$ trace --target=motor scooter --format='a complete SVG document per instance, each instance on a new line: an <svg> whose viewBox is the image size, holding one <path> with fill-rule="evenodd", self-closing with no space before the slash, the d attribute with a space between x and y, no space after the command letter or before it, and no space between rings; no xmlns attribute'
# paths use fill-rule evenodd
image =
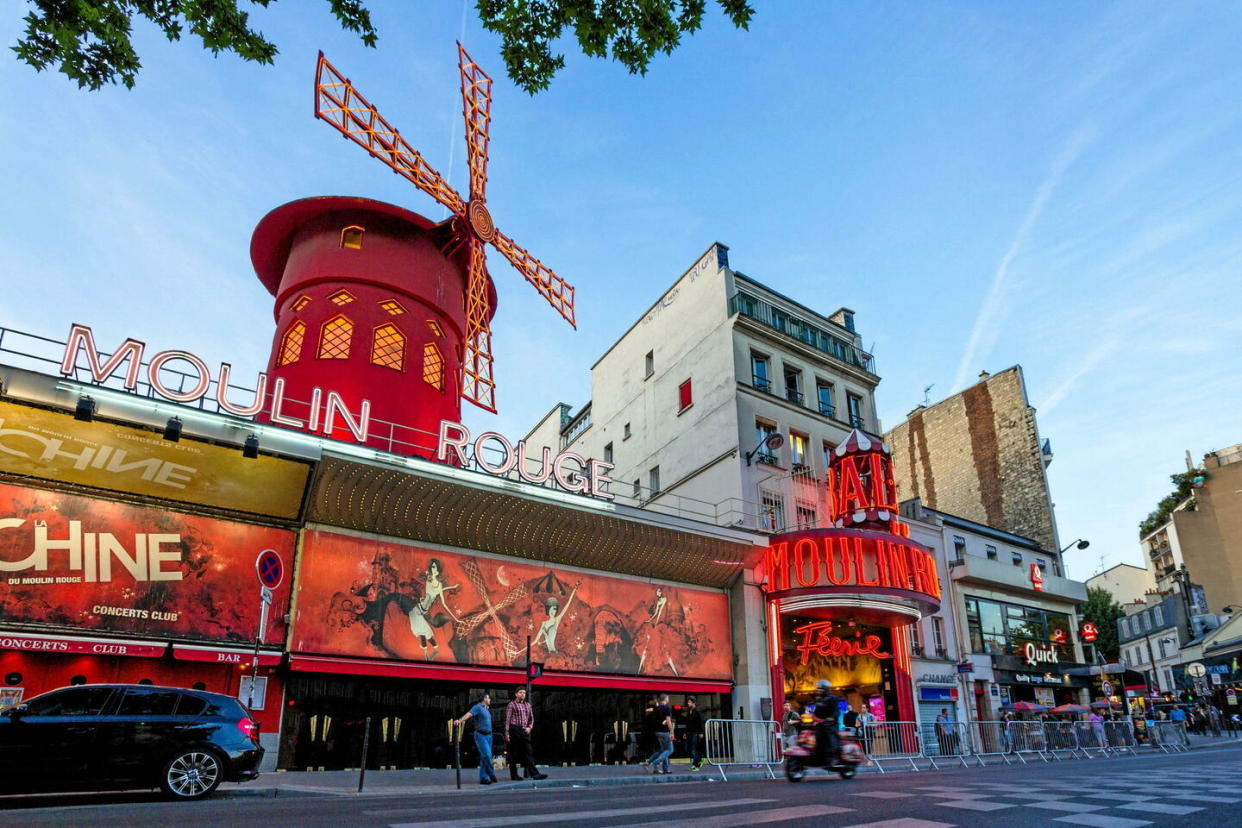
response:
<svg viewBox="0 0 1242 828"><path fill-rule="evenodd" d="M793 744L784 751L785 761L784 768L787 779L792 782L798 782L804 779L809 768L820 767L828 771L838 773L842 779L848 780L855 776L858 767L867 759L853 729L846 729L838 732L840 746L837 757L828 764L822 764L818 756L815 724L805 717Z"/></svg>

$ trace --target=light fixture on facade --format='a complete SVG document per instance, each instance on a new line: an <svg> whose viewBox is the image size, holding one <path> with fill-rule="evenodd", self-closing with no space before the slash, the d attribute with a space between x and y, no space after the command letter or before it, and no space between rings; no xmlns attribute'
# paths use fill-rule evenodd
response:
<svg viewBox="0 0 1242 828"><path fill-rule="evenodd" d="M91 422L93 420L97 405L95 400L88 396L83 396L79 398L76 406L74 416L75 420L86 422Z"/></svg>
<svg viewBox="0 0 1242 828"><path fill-rule="evenodd" d="M772 451L780 450L786 440L780 432L773 432L765 435L753 449L745 455L745 459L748 466L751 465L752 457L762 449L766 448Z"/></svg>
<svg viewBox="0 0 1242 828"><path fill-rule="evenodd" d="M1063 553L1068 550L1072 546L1079 550L1086 550L1090 545L1090 541L1083 539L1078 539L1068 544L1061 549L1059 553Z"/></svg>
<svg viewBox="0 0 1242 828"><path fill-rule="evenodd" d="M182 431L182 422L180 418L176 417L170 417L167 422L162 435L164 440L172 442L177 442L180 440Z"/></svg>
<svg viewBox="0 0 1242 828"><path fill-rule="evenodd" d="M258 457L259 453L259 439L256 435L251 435L246 438L242 451L243 457L253 459Z"/></svg>

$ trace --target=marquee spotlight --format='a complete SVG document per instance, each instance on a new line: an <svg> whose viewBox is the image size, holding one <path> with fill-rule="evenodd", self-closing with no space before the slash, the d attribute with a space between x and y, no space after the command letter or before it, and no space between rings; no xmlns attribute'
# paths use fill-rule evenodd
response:
<svg viewBox="0 0 1242 828"><path fill-rule="evenodd" d="M172 442L177 442L180 440L182 431L182 422L180 418L176 417L170 417L167 422L163 434L163 439Z"/></svg>
<svg viewBox="0 0 1242 828"><path fill-rule="evenodd" d="M97 405L96 401L92 398L88 396L81 396L77 403L74 416L76 420L87 422L93 421Z"/></svg>
<svg viewBox="0 0 1242 828"><path fill-rule="evenodd" d="M256 435L251 435L246 438L242 452L244 458L258 458L259 450L259 440Z"/></svg>

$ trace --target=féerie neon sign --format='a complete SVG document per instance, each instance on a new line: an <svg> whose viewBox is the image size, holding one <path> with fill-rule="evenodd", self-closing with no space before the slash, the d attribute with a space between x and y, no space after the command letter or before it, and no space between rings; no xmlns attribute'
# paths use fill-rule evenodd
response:
<svg viewBox="0 0 1242 828"><path fill-rule="evenodd" d="M856 633L853 640L833 635L834 624L830 621L817 621L793 629L800 638L796 648L800 654L800 663L806 665L812 654L827 657L856 656L869 656L879 659L887 659L891 657L890 653L882 651L883 642L878 635Z"/></svg>

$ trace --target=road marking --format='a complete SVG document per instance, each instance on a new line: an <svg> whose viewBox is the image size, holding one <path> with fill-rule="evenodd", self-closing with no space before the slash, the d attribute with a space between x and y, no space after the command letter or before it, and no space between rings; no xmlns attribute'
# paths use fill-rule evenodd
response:
<svg viewBox="0 0 1242 828"><path fill-rule="evenodd" d="M895 819L848 826L844 828L956 828L955 824L907 817Z"/></svg>
<svg viewBox="0 0 1242 828"><path fill-rule="evenodd" d="M1055 818L1053 821L1088 826L1095 828L1139 828L1140 826L1151 825L1150 821L1130 819L1099 814L1078 814Z"/></svg>
<svg viewBox="0 0 1242 828"><path fill-rule="evenodd" d="M889 799L915 797L915 794L901 792L887 791L877 791L875 792L866 792L849 794L852 796L869 797L879 799Z"/></svg>
<svg viewBox="0 0 1242 828"><path fill-rule="evenodd" d="M1017 805L994 802L970 800L957 800L934 803L941 806L958 808L966 810L983 811L991 811L1017 807Z"/></svg>
<svg viewBox="0 0 1242 828"><path fill-rule="evenodd" d="M535 824L557 822L568 822L615 817L634 816L707 808L721 808L770 803L777 800L753 798L710 802L683 803L671 805L652 805L641 807L601 810L531 814L518 816L510 815L451 821L435 820L428 822L416 822L396 824L390 828L421 828L432 825L442 828L498 828L515 824Z"/></svg>
<svg viewBox="0 0 1242 828"><path fill-rule="evenodd" d="M1128 804L1120 804L1113 807L1129 810L1146 811L1156 813L1174 815L1184 815L1203 810L1203 808L1148 801L1140 803Z"/></svg>
<svg viewBox="0 0 1242 828"><path fill-rule="evenodd" d="M1092 811L1103 810L1111 806L1081 803L1057 800L1048 802L1032 802L1029 807L1041 808L1066 812L1084 813Z"/></svg>
<svg viewBox="0 0 1242 828"><path fill-rule="evenodd" d="M460 813L463 807L459 805L429 808L412 805L406 807L365 810L361 813L368 816L387 817L406 815L417 816L444 812ZM493 802L485 800L475 800L479 807L483 807L484 803L507 809L515 821L521 819L521 815L513 813L514 809L526 807L531 808L546 808L546 801L507 798ZM702 800L702 792L695 793L659 794L659 801L686 799ZM610 788L595 788L596 799L602 802L614 802L617 794ZM536 793L563 792L565 789L525 789L523 797ZM578 796L588 791L575 791Z"/></svg>
<svg viewBox="0 0 1242 828"><path fill-rule="evenodd" d="M1169 794L1167 798L1176 799L1183 799L1216 803L1235 803L1242 801L1237 798L1215 796L1190 793L1192 794Z"/></svg>
<svg viewBox="0 0 1242 828"><path fill-rule="evenodd" d="M678 819L675 824L680 828L741 828L745 826L801 819L851 812L855 809L824 805L808 805L753 811L725 816L714 816L690 820ZM670 823L666 821L638 824L627 824L624 828L669 828Z"/></svg>

